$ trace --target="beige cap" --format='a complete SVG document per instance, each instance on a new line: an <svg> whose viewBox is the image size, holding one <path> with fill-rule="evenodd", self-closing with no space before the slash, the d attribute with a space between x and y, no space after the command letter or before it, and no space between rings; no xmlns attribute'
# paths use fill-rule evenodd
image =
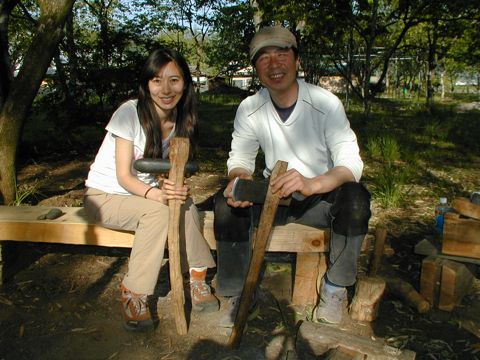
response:
<svg viewBox="0 0 480 360"><path fill-rule="evenodd" d="M250 43L250 59L252 62L258 52L258 51L265 47L271 46L275 46L283 48L297 48L297 44L295 36L287 29L280 26L263 27L256 33Z"/></svg>

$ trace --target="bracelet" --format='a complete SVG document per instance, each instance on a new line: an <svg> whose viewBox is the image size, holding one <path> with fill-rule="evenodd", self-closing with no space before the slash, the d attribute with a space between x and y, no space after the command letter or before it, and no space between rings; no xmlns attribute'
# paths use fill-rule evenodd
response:
<svg viewBox="0 0 480 360"><path fill-rule="evenodd" d="M146 199L147 198L147 194L154 188L156 187L152 186L148 189L147 189L145 193L144 194L144 198Z"/></svg>

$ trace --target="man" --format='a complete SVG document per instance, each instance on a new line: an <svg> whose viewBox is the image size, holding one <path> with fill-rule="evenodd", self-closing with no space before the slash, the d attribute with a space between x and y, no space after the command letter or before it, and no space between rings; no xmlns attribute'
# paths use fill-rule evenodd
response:
<svg viewBox="0 0 480 360"><path fill-rule="evenodd" d="M357 260L363 239L367 231L370 214L370 194L359 182L363 168L356 137L351 128L340 100L329 91L297 79L297 72L300 65L296 39L290 31L281 27L268 27L258 30L250 44L250 58L263 88L254 95L242 101L237 111L227 167L230 181L225 190L215 196L215 217L214 228L217 241L217 294L231 297L231 307L221 322L220 326L233 326L250 258L250 234L252 226L258 223L259 207L247 202L233 201L231 193L234 178L251 179L255 168L255 160L260 146L265 155L264 176L268 178L277 161L282 160L288 162L288 171L271 182L273 192L293 199L288 207L279 207L275 221L276 225L294 222L316 227L331 227L331 234L328 270L322 281L319 302L314 312L314 319L330 323L340 324L347 301L346 287L355 284L357 269ZM253 298L252 316L256 311L256 302Z"/></svg>

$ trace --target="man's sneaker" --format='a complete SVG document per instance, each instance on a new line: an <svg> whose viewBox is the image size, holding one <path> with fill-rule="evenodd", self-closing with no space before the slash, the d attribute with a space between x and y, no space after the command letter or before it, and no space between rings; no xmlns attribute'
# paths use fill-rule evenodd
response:
<svg viewBox="0 0 480 360"><path fill-rule="evenodd" d="M129 290L121 283L121 306L124 319L124 326L127 331L143 331L152 330L154 327L154 323L149 309L147 295L134 293Z"/></svg>
<svg viewBox="0 0 480 360"><path fill-rule="evenodd" d="M205 282L207 270L199 272L195 270L191 269L190 272L190 280L189 284L190 290L190 294L192 306L192 310L198 312L211 312L218 311L219 307L219 302L217 298L211 293L211 289L209 285Z"/></svg>
<svg viewBox="0 0 480 360"><path fill-rule="evenodd" d="M315 309L313 317L314 321L335 324L340 324L342 320L342 316L347 303L347 291L345 287L339 287L326 284L323 279L321 290L319 303Z"/></svg>
<svg viewBox="0 0 480 360"><path fill-rule="evenodd" d="M236 317L239 309L241 296L234 296L230 298L228 303L229 307L224 315L220 318L219 323L219 327L229 328L233 328ZM247 317L247 321L252 320L258 316L259 312L259 308L257 300L256 292L255 291L250 308Z"/></svg>

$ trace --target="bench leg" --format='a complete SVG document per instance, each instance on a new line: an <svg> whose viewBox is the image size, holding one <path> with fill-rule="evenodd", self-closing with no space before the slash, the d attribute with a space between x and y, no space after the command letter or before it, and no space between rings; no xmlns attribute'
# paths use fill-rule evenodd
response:
<svg viewBox="0 0 480 360"><path fill-rule="evenodd" d="M316 305L318 297L317 286L317 279L321 279L326 271L327 266L326 255L325 253L297 253L296 258L296 262L292 300L292 304L304 305L311 304Z"/></svg>

